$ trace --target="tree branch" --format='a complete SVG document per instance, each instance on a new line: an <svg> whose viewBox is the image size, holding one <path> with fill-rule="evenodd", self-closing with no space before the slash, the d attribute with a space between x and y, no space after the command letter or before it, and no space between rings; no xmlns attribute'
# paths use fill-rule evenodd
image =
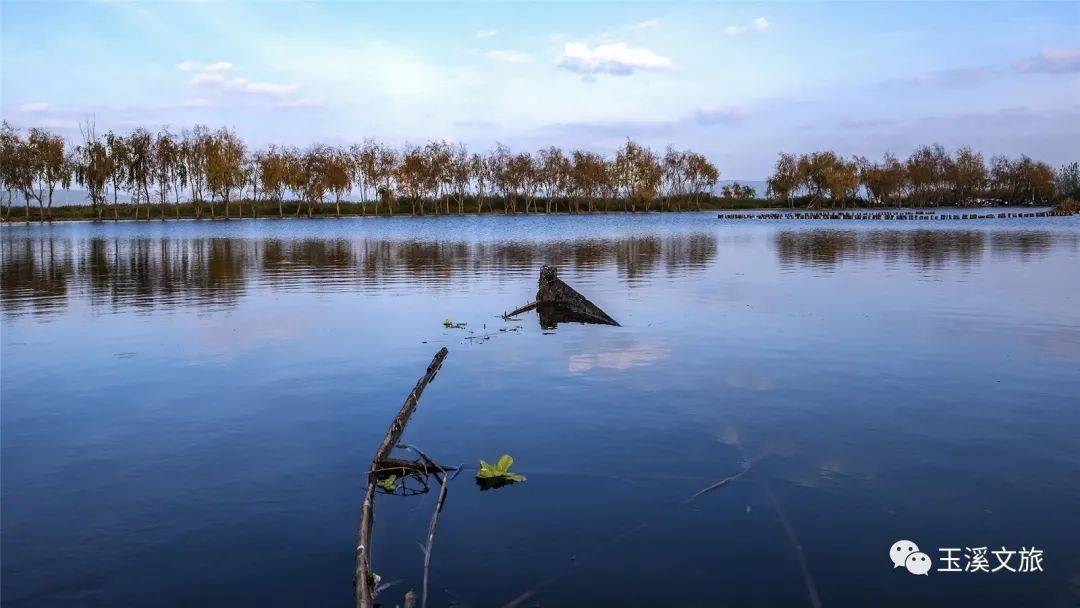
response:
<svg viewBox="0 0 1080 608"><path fill-rule="evenodd" d="M373 508L379 463L387 459L391 451L401 439L406 425L417 406L421 395L428 384L434 380L448 352L445 347L437 352L421 378L406 398L400 410L391 423L370 464L362 507L355 551L356 562L354 580L355 590L355 600L357 608L373 608L375 580L370 566L371 542L374 515Z"/></svg>

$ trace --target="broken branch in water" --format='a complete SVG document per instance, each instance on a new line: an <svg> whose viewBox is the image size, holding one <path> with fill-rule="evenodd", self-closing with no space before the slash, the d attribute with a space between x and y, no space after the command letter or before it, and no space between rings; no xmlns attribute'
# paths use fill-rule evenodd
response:
<svg viewBox="0 0 1080 608"><path fill-rule="evenodd" d="M438 471L442 470L453 471L457 470L457 467L439 465L426 459L422 460L406 460L391 458L386 458L378 462L378 467L374 472L380 479L390 474L394 474L400 477L408 475L427 475L434 471ZM403 444L397 447L405 447Z"/></svg>
<svg viewBox="0 0 1080 608"><path fill-rule="evenodd" d="M700 496L720 488L748 473L754 466L769 455L770 451L766 450L745 464L743 470L736 474L720 480L697 492L685 500L682 504L688 504Z"/></svg>
<svg viewBox="0 0 1080 608"><path fill-rule="evenodd" d="M438 524L440 515L445 501L447 491L448 479L447 473L444 469L441 475L436 476L440 484L440 491L430 525L427 540L427 544L424 550L424 569L422 585L421 602L421 608L426 608L431 555L436 531Z"/></svg>
<svg viewBox="0 0 1080 608"><path fill-rule="evenodd" d="M535 301L520 307L509 313L505 313L501 316L504 320L508 320L512 317L525 312L535 309L539 304Z"/></svg>
<svg viewBox="0 0 1080 608"><path fill-rule="evenodd" d="M374 608L374 590L377 585L377 580L370 567L371 541L374 519L373 506L380 462L385 461L393 448L400 440L406 425L417 406L421 395L429 383L433 381L448 353L448 349L444 347L437 352L421 378L406 398L401 408L389 427L370 464L362 507L355 554L356 561L354 578L355 592L355 600L357 608Z"/></svg>
<svg viewBox="0 0 1080 608"><path fill-rule="evenodd" d="M438 465L428 457L426 453L414 446L401 443L398 447L416 452L425 463L438 471L434 473L440 484L440 490L430 525L426 546L422 548L424 555L424 569L421 598L421 608L426 608L427 595L432 548L439 519L446 497L448 481L453 477L448 475L449 470L460 471L460 467L445 467Z"/></svg>

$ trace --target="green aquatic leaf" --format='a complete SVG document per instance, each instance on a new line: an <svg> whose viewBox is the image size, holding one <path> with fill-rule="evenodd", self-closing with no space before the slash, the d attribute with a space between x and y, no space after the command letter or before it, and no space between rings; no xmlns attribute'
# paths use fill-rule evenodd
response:
<svg viewBox="0 0 1080 608"><path fill-rule="evenodd" d="M497 462L495 467L498 472L503 473L507 473L512 465L514 461L512 457L508 455L503 455Z"/></svg>
<svg viewBox="0 0 1080 608"><path fill-rule="evenodd" d="M509 482L520 482L526 479L524 476L514 473L509 470L515 460L511 456L503 454L494 465L482 460L480 462L480 468L476 474L477 479L494 480L499 480Z"/></svg>
<svg viewBox="0 0 1080 608"><path fill-rule="evenodd" d="M380 487L388 492L395 492L397 485L397 475L391 475L386 478L378 482L379 487Z"/></svg>

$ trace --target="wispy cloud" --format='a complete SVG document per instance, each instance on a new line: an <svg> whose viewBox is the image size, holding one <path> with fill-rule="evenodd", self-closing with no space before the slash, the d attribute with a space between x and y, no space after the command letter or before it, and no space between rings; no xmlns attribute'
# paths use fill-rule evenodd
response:
<svg viewBox="0 0 1080 608"><path fill-rule="evenodd" d="M185 61L175 66L182 71L189 72L197 72L188 80L191 84L225 91L246 93L256 95L265 95L278 97L296 93L299 87L294 84L267 82L254 82L240 76L228 78L222 72L232 69L232 63L223 61L211 64L201 64L189 61Z"/></svg>
<svg viewBox="0 0 1080 608"><path fill-rule="evenodd" d="M215 72L199 72L192 77L189 82L196 85L219 85L225 83L226 79L222 74Z"/></svg>
<svg viewBox="0 0 1080 608"><path fill-rule="evenodd" d="M647 19L628 26L627 29L631 31L639 31L653 29L660 27L663 24L657 19Z"/></svg>
<svg viewBox="0 0 1080 608"><path fill-rule="evenodd" d="M526 53L512 50L492 50L484 53L485 57L492 60L507 63L526 63L532 61L532 56Z"/></svg>
<svg viewBox="0 0 1080 608"><path fill-rule="evenodd" d="M293 93L298 90L298 86L294 84L287 84L267 82L248 82L244 79L240 78L229 82L243 92L254 94L262 94L274 96L281 96Z"/></svg>
<svg viewBox="0 0 1080 608"><path fill-rule="evenodd" d="M177 64L176 67L182 71L189 72L218 72L228 70L232 68L233 64L226 61L222 61L206 64L189 60Z"/></svg>
<svg viewBox="0 0 1080 608"><path fill-rule="evenodd" d="M44 102L33 102L31 103L25 103L18 106L18 111L26 113L41 113L49 110L49 105Z"/></svg>
<svg viewBox="0 0 1080 608"><path fill-rule="evenodd" d="M643 48L630 46L621 42L613 42L590 47L587 43L566 43L557 66L563 69L589 77L605 74L624 76L640 71L659 71L672 69L673 65L670 59Z"/></svg>
<svg viewBox="0 0 1080 608"><path fill-rule="evenodd" d="M1056 74L1080 72L1080 46L1070 48L1057 48L1045 49L1037 55L1018 62L1016 67L1020 72L1029 73L1045 73Z"/></svg>
<svg viewBox="0 0 1080 608"><path fill-rule="evenodd" d="M750 21L748 25L744 24L732 25L726 27L722 30L724 35L731 36L739 36L749 31L765 32L772 28L774 25L763 16L759 16Z"/></svg>
<svg viewBox="0 0 1080 608"><path fill-rule="evenodd" d="M481 29L476 32L476 38L489 38L495 36L499 34L499 29Z"/></svg>

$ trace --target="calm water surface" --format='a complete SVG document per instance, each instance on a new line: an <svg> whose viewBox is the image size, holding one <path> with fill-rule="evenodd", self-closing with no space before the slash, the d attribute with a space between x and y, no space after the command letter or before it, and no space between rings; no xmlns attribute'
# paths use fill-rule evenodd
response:
<svg viewBox="0 0 1080 608"><path fill-rule="evenodd" d="M114 606L350 605L355 530L366 465L401 401L440 345L451 352L405 436L442 462L469 466L510 452L526 483L481 493L467 472L451 483L432 558L431 606L546 606L814 606L846 606L1077 605L1080 592L1080 218L944 222L718 221L712 213L652 216L384 219L16 225L2 227L2 593L5 606ZM421 581L421 551L435 495L379 498L374 567L392 585L381 598L391 606ZM941 547L1042 548L1045 573L912 575L891 567L889 545L910 538L936 558ZM542 331L533 312L507 324L496 315L529 301L544 262L623 324L622 328L568 324ZM689 495L754 463L748 474L685 505ZM444 318L468 323L467 329L444 329Z"/></svg>

